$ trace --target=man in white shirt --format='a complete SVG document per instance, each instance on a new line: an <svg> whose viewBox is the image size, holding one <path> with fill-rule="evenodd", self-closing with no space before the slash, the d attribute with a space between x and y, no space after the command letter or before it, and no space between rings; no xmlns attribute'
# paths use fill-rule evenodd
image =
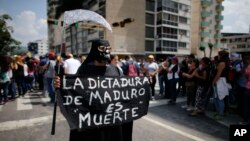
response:
<svg viewBox="0 0 250 141"><path fill-rule="evenodd" d="M64 64L63 68L64 66L64 73L67 74L75 74L80 66L81 64L79 60L73 58L73 56L70 52L67 56L69 57L67 58L69 59L65 60Z"/></svg>

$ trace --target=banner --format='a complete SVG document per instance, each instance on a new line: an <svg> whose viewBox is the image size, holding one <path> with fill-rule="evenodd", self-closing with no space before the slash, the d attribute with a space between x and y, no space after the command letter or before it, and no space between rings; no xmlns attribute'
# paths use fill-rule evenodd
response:
<svg viewBox="0 0 250 141"><path fill-rule="evenodd" d="M61 83L62 87L59 94L57 96L58 103L62 113L68 122L71 129L90 129L107 126L117 125L135 120L147 114L150 96L150 88L149 83L147 77L87 77L72 75L66 75L61 78Z"/></svg>

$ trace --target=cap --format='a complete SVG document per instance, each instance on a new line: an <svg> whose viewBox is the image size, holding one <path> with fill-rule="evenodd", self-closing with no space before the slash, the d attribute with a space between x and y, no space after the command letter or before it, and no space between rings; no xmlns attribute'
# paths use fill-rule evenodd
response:
<svg viewBox="0 0 250 141"><path fill-rule="evenodd" d="M55 56L55 53L51 51L51 52L48 53L48 57L51 58Z"/></svg>

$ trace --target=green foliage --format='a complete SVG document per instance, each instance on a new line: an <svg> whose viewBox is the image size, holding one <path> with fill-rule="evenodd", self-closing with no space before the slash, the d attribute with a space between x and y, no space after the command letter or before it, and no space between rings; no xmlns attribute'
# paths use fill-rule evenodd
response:
<svg viewBox="0 0 250 141"><path fill-rule="evenodd" d="M200 46L199 50L202 51L206 50L205 49L205 47L201 46Z"/></svg>
<svg viewBox="0 0 250 141"><path fill-rule="evenodd" d="M211 50L213 48L213 44L212 43L208 43L208 46Z"/></svg>
<svg viewBox="0 0 250 141"><path fill-rule="evenodd" d="M8 20L12 20L12 19L9 15L5 14L2 15L0 15L0 54L4 54L5 55L11 52L17 47L21 44L20 42L12 38L11 32L12 34L13 30L13 29L10 25L9 27L6 21Z"/></svg>

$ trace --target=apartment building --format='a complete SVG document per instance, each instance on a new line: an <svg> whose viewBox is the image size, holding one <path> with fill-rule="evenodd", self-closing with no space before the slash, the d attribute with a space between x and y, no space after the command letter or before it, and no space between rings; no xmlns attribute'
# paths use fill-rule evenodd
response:
<svg viewBox="0 0 250 141"><path fill-rule="evenodd" d="M112 47L112 53L123 56L126 55L143 56L147 54L155 54L156 56L177 55L185 55L190 54L191 50L191 4L191 0L142 0L138 1L130 0L82 0L82 9L85 9L97 12L105 18L111 25L113 30L112 32L100 30L99 28L95 27L88 29L72 26L71 26L66 29L64 43L64 51L69 51L75 54L87 54L89 50L90 45L88 41L97 37L109 40ZM53 17L58 19L62 18L62 11L60 16L54 16L59 14L57 8L63 7L63 2L60 3L56 0L50 0L54 3L48 2L48 10L51 10L48 13L49 17ZM60 39L56 39L59 33L57 29L50 25L49 32L49 43L55 50L59 47L60 43L59 44Z"/></svg>
<svg viewBox="0 0 250 141"><path fill-rule="evenodd" d="M222 33L221 44L223 48L228 49L230 53L243 53L250 52L250 33Z"/></svg>
<svg viewBox="0 0 250 141"><path fill-rule="evenodd" d="M224 5L223 7L222 3L224 0L193 0L192 3L192 33L191 44L192 42L191 52L196 55L200 58L204 56L202 50L201 52L200 48L204 48L207 55L205 56L209 56L210 48L209 50L209 45L213 47L211 56L213 56L217 55L217 53L221 48L222 47L221 40L222 34L221 36L221 31L223 27L221 24L222 19L223 20L222 12L224 9Z"/></svg>
<svg viewBox="0 0 250 141"><path fill-rule="evenodd" d="M28 50L30 51L34 54L36 54L40 56L41 55L46 55L44 54L48 53L49 49L48 47L48 43L46 39L39 39L41 40L32 41L34 42L29 42L27 46L28 46Z"/></svg>

